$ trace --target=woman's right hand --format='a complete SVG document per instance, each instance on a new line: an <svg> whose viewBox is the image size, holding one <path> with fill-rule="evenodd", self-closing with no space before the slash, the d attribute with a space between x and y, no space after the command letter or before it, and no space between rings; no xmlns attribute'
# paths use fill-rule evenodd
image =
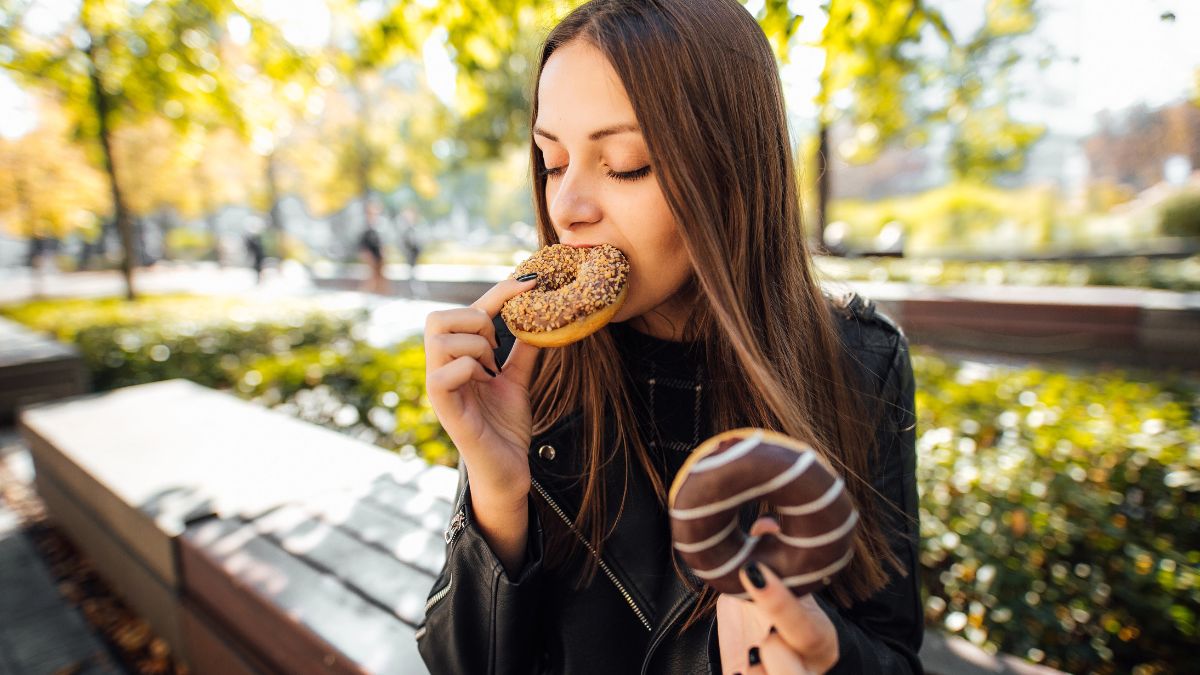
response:
<svg viewBox="0 0 1200 675"><path fill-rule="evenodd" d="M535 287L535 280L520 282L510 279L496 284L470 306L430 313L425 323L426 381L427 394L437 416L458 450L468 470L472 498L477 511L497 508L501 513L526 514L527 497L531 483L528 460L532 423L529 383L538 348L517 340L502 369L497 366L492 350L498 346L492 321L506 300Z"/></svg>

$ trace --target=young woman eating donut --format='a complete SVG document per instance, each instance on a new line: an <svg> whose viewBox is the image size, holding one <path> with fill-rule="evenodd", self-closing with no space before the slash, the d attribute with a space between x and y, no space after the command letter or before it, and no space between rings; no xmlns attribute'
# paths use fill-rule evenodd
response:
<svg viewBox="0 0 1200 675"><path fill-rule="evenodd" d="M626 301L603 329L567 346L540 349L514 339L498 316L503 302L535 287L535 280L503 280L469 307L431 314L426 325L427 389L431 404L461 454L460 489L448 530L447 561L428 598L425 622L417 629L419 651L433 673L920 673L917 655L923 633L917 573L913 381L906 340L895 324L860 298L835 300L819 286L802 229L796 176L776 62L761 29L736 0L593 0L571 13L549 34L538 65L532 116L531 158L541 243L580 246L611 244L628 256L629 273ZM666 491L690 451L711 435L739 426L769 428L806 442L840 475L859 515L849 565L817 593L795 598L766 565L748 564L739 574L750 602L705 589L672 552ZM742 519L757 535L778 531L778 523L752 509Z"/></svg>

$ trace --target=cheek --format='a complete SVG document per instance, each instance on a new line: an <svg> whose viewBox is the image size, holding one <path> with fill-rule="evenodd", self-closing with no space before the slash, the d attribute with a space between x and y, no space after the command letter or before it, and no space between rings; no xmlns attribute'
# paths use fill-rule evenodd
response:
<svg viewBox="0 0 1200 675"><path fill-rule="evenodd" d="M652 198L640 202L627 221L631 226L626 228L626 236L631 248L631 299L639 305L645 303L652 306L664 301L682 285L690 271L690 262L679 231L661 193L656 189Z"/></svg>

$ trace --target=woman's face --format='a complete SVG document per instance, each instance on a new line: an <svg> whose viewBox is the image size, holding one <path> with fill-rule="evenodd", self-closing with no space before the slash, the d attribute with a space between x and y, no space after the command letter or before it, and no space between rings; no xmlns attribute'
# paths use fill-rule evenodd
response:
<svg viewBox="0 0 1200 675"><path fill-rule="evenodd" d="M550 219L561 243L571 245L611 244L626 253L631 265L628 298L613 320L618 322L635 319L638 329L664 339L679 339L686 306L676 295L690 274L690 263L675 221L654 174L649 153L624 87L604 55L587 41L575 40L556 49L543 68L538 91L538 114L533 133L547 171L545 193Z"/></svg>

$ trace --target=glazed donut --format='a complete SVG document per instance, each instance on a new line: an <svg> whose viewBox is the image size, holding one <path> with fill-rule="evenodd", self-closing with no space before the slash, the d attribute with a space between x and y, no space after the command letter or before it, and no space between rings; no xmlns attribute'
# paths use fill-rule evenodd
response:
<svg viewBox="0 0 1200 675"><path fill-rule="evenodd" d="M852 560L852 539L859 516L839 479L810 446L785 435L763 429L743 428L716 434L695 449L675 477L669 493L669 509L673 546L695 574L718 592L748 599L737 573L751 559L767 565L798 596L820 588ZM750 537L738 524L741 505L765 501L771 513L779 519L780 534Z"/></svg>
<svg viewBox="0 0 1200 675"><path fill-rule="evenodd" d="M508 300L501 309L501 316L514 336L529 344L541 347L558 347L577 341L597 331L610 321L626 299L629 264L623 253L615 247L607 244L584 248L555 244L542 248L516 268L512 278L529 273L538 273L536 288Z"/></svg>

